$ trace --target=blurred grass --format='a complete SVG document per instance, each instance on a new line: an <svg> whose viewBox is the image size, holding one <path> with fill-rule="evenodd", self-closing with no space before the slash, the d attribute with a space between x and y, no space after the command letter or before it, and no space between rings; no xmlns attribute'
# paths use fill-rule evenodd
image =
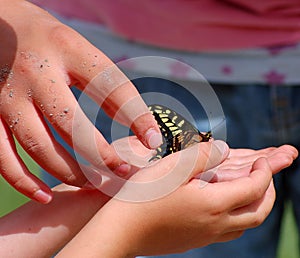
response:
<svg viewBox="0 0 300 258"><path fill-rule="evenodd" d="M298 250L298 238L295 220L294 219L291 206L289 203L285 211L284 217L280 239L277 258L300 258ZM29 200L27 197L25 197L10 187L6 181L5 182L1 176L0 179L0 217L12 211L23 204ZM35 162L31 160L29 156L18 146L18 152L19 152L30 171L36 175L39 175L40 168ZM252 257L255 258L260 258L258 257Z"/></svg>
<svg viewBox="0 0 300 258"><path fill-rule="evenodd" d="M283 223L281 231L279 247L278 248L278 253L277 257L280 258L300 258L299 249L298 245L299 241L297 232L297 228L295 220L293 215L291 203L288 203L287 207L285 211L283 219Z"/></svg>
<svg viewBox="0 0 300 258"><path fill-rule="evenodd" d="M0 178L0 217L12 211L23 204L29 200L29 199L15 190L1 177ZM22 157L25 163L32 173L38 176L40 171L39 167L25 152L18 144L17 147L18 152Z"/></svg>

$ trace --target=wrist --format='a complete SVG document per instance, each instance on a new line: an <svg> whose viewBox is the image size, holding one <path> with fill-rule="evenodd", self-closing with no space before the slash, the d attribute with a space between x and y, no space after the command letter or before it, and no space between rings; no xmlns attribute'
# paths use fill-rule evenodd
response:
<svg viewBox="0 0 300 258"><path fill-rule="evenodd" d="M94 217L85 226L82 231L73 238L58 255L57 258L66 257L94 257L96 253L98 257L121 258L134 258L138 253L136 249L139 245L138 240L140 239L139 235L139 231L132 215L128 210L128 205L123 205L120 201L112 200L100 209Z"/></svg>

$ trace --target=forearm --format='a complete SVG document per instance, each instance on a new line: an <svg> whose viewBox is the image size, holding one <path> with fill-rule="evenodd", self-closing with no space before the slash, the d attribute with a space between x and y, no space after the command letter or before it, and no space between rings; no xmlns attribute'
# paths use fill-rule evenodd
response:
<svg viewBox="0 0 300 258"><path fill-rule="evenodd" d="M144 224L137 220L133 214L135 212L131 209L132 205L136 207L141 205L131 204L116 200L111 200L103 209L99 210L96 215L92 218L79 234L74 237L55 258L65 258L69 257L78 258L84 257L88 258L98 256L96 257L123 258L134 258L137 254L134 249L141 240L141 232L146 230L144 226L148 223ZM140 220L141 214L136 214ZM140 208L143 209L144 205ZM145 210L142 212L146 212L146 208Z"/></svg>
<svg viewBox="0 0 300 258"><path fill-rule="evenodd" d="M86 224L99 208L107 202L109 198L98 191L86 191L71 187L64 186L64 188L54 191L54 199L49 205L42 205L32 201L28 203L4 217L0 219L1 236L0 237L0 257L48 257L58 250L74 237L75 234Z"/></svg>

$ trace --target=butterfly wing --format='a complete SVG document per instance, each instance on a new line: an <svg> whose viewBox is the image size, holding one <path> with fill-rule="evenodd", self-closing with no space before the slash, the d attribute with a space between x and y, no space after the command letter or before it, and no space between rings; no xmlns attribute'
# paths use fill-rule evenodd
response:
<svg viewBox="0 0 300 258"><path fill-rule="evenodd" d="M199 142L207 142L212 137L210 132L203 134L194 126L182 116L178 114L173 110L161 105L150 105L149 108L156 120L158 124L164 139L163 144L157 150L157 155L150 160L159 159L168 155L186 148L191 146Z"/></svg>

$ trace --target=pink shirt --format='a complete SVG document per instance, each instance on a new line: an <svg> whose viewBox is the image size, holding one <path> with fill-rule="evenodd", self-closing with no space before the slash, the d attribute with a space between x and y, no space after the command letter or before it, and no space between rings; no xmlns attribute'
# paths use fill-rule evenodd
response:
<svg viewBox="0 0 300 258"><path fill-rule="evenodd" d="M125 38L147 44L167 48L190 51L219 51L285 44L293 44L300 41L300 0L200 0L196 1L180 0L142 0L138 1L124 0L32 0L37 4L49 10L53 10L66 17L80 19L91 22L102 24L108 27L117 34Z"/></svg>

